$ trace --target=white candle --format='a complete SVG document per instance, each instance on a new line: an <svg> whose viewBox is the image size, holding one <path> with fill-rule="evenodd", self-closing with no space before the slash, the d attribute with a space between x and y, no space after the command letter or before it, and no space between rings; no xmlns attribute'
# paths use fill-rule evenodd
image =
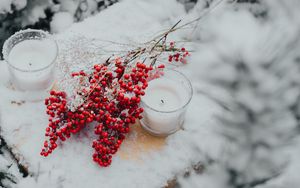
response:
<svg viewBox="0 0 300 188"><path fill-rule="evenodd" d="M49 66L51 66L56 57L57 53L57 48L55 42L49 39L36 40L32 39L33 40L25 40L17 44L13 47L9 53L8 60L10 66L11 78L13 83L18 89L25 90L40 90L48 88L52 84L54 75L53 74L53 68Z"/></svg>
<svg viewBox="0 0 300 188"><path fill-rule="evenodd" d="M180 81L175 80L165 77L160 78L156 79L149 82L149 86L146 90L146 94L142 98L143 107L144 109L143 118L141 121L143 127L147 130L154 134L159 135L167 135L174 132L179 129L182 125L184 121L185 110L184 108L185 104L189 101L191 94L186 86Z"/></svg>

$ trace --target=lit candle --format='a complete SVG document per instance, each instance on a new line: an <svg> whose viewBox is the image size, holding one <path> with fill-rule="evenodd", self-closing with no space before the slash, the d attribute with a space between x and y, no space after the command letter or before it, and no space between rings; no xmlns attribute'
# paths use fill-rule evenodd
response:
<svg viewBox="0 0 300 188"><path fill-rule="evenodd" d="M50 87L54 80L54 64L57 54L57 46L54 40L53 41L46 32L37 30L26 30L17 33L10 38L5 42L4 49L3 53L6 61L8 62L11 80L13 84L17 89L27 91L35 91L44 90Z"/></svg>
<svg viewBox="0 0 300 188"><path fill-rule="evenodd" d="M186 107L190 100L192 95L192 88L189 82L185 76L180 73L176 71L166 70L163 76L157 79L150 81L145 95L142 99L142 107L144 108L143 117L141 121L142 126L148 131L154 135L163 136L173 133L182 127L184 121L185 115Z"/></svg>

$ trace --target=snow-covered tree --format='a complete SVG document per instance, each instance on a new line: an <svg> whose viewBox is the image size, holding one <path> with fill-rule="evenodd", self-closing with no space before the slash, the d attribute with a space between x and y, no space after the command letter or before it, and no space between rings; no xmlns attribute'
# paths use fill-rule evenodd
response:
<svg viewBox="0 0 300 188"><path fill-rule="evenodd" d="M100 11L117 2L117 0L16 0L1 0L0 5L0 45L2 48L2 45L7 38L18 30L26 28L33 28L46 30L54 32L60 32L67 28L74 22L80 21L87 17L92 15Z"/></svg>
<svg viewBox="0 0 300 188"><path fill-rule="evenodd" d="M214 40L212 45L198 49L205 51L212 47L214 56L213 60L207 62L207 68L201 77L212 87L214 92L208 92L211 97L224 106L224 113L218 116L221 125L217 131L231 143L230 148L216 163L222 166L229 178L227 183L231 187L253 187L264 184L271 180L281 177L293 164L290 147L300 145L296 142L300 136L299 127L300 72L299 55L300 45L299 2L294 0L284 1L271 1L257 2L250 4L236 4L235 8L230 7L228 11L220 11L217 15L218 23L211 20L204 22L200 32L204 36L210 36L207 40ZM228 43L235 48L228 48ZM217 34L218 38L212 38ZM226 31L221 29L227 27ZM231 21L226 23L226 19ZM198 75L202 74L200 70Z"/></svg>

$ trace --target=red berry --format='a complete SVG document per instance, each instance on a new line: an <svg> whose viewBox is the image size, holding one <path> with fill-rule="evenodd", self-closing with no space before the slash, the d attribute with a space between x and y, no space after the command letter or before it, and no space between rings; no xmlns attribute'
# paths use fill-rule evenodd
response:
<svg viewBox="0 0 300 188"><path fill-rule="evenodd" d="M77 110L71 111L68 107L66 92L54 91L50 92L51 96L44 101L47 108L47 113L50 117L48 126L45 132L46 140L43 148L40 154L45 157L52 153L57 147L59 140L64 141L72 135L70 134L76 134L82 130L87 125L91 126L94 124L88 124L94 121L98 122L93 129L98 139L93 142L94 153L91 158L100 166L107 166L111 164L112 155L116 153L130 128L129 124L134 123L143 111L138 107L141 100L140 96L145 94L144 90L148 87L147 79L153 68L139 62L134 67L126 66L120 57L114 61L115 68L111 69L111 67L104 65L95 65L93 72L88 74L82 71L72 73L72 76L77 76L88 77L89 86L84 86L77 92L82 94L86 97L86 101ZM164 68L164 64L157 67Z"/></svg>

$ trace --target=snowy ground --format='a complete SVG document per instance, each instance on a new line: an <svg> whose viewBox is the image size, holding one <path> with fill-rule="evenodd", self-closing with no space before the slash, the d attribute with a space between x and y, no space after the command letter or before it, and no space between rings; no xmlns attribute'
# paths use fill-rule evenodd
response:
<svg viewBox="0 0 300 188"><path fill-rule="evenodd" d="M185 44L194 50L188 65L181 69L192 81L195 93L187 114L185 129L167 138L167 144L163 150L144 157L143 163L123 159L117 155L110 168L100 168L91 161L91 148L87 147L89 141L85 136L81 135L68 141L51 156L45 159L40 157L39 153L43 138L43 131L47 123L44 107L42 103L25 103L21 105L11 104L11 101L20 101L23 94L11 90L7 85L7 77L5 64L1 62L0 87L1 121L2 134L9 145L15 148L14 152L19 153L23 164L29 167L30 176L24 179L19 178L17 187L109 187L160 187L186 168L200 161L207 165L203 173L199 175L193 172L188 178L179 177L180 184L184 187L204 187L213 188L234 187L257 187L261 188L286 187L297 188L300 184L298 176L300 143L299 130L299 96L300 91L299 44L299 14L297 1L290 0L290 2L281 4L276 1L268 1L260 6L220 5L200 22L196 30L186 29L180 30L171 36L176 40L191 39L195 42ZM165 0L141 1L125 0L80 23L74 24L66 31L57 35L61 50L65 49L67 44L78 36L83 36L96 43L111 44L107 41L135 44L148 40L163 29L169 28L181 18L183 23L200 15L205 7L205 2L201 1L187 14L181 4L173 0ZM103 45L103 51L115 49L115 45ZM269 10L267 17L259 18L265 10ZM93 46L86 44L85 50L94 50ZM77 64L79 60L70 59L66 62ZM80 39L76 44L85 44ZM231 116L225 113L226 109L230 112Z"/></svg>

